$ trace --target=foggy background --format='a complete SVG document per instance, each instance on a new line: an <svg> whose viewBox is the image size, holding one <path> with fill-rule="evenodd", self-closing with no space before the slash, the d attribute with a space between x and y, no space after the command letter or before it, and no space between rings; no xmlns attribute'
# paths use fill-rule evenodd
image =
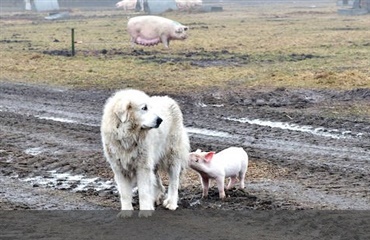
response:
<svg viewBox="0 0 370 240"><path fill-rule="evenodd" d="M253 5L263 5L286 4L292 4L292 6L320 7L321 4L326 6L331 4L335 7L337 0L203 0L203 6L211 5L215 5L220 6L233 4L247 7ZM121 0L58 0L59 5L60 9L71 9L75 8L87 10L110 10L115 9L115 4ZM4 11L25 11L25 4L24 0L0 0L0 14ZM155 6L163 8L163 5L168 5L168 8L176 9L174 0L148 0L152 11L155 11ZM122 9L118 9L122 11Z"/></svg>

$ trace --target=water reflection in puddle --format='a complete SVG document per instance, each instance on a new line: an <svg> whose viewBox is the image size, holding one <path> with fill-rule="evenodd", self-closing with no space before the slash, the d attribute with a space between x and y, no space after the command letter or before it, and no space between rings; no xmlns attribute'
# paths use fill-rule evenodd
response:
<svg viewBox="0 0 370 240"><path fill-rule="evenodd" d="M244 123L252 125L257 125L266 127L277 128L286 130L302 132L309 133L315 135L337 139L346 138L351 136L360 137L363 135L361 133L357 134L354 134L350 131L340 131L336 129L327 129L322 127L316 128L309 126L305 125L301 126L297 124L290 123L284 122L276 122L257 119L241 118L224 117L223 119L231 121L235 121L237 122Z"/></svg>

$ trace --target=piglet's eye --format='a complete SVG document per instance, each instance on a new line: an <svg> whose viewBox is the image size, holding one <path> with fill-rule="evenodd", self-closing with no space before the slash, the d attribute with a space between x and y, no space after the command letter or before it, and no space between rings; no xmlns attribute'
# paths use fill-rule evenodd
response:
<svg viewBox="0 0 370 240"><path fill-rule="evenodd" d="M199 159L197 159L194 161L198 163L199 161Z"/></svg>
<svg viewBox="0 0 370 240"><path fill-rule="evenodd" d="M144 105L141 109L141 110L146 111L148 110L147 105Z"/></svg>

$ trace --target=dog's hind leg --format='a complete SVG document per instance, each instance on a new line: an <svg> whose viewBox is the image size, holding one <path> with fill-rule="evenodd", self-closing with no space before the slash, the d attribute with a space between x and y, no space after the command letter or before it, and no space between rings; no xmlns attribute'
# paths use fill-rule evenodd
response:
<svg viewBox="0 0 370 240"><path fill-rule="evenodd" d="M157 171L156 172L155 176L156 176L155 192L154 196L156 196L156 204L159 205L160 205L162 201L164 196L165 190L164 185L163 187L161 179Z"/></svg>

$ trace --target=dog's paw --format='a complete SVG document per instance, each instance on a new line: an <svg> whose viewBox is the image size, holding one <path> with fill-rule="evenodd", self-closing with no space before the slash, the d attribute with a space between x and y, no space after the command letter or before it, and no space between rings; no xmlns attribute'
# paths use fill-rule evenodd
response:
<svg viewBox="0 0 370 240"><path fill-rule="evenodd" d="M133 210L122 210L117 214L117 218L128 218L132 216L133 214Z"/></svg>
<svg viewBox="0 0 370 240"><path fill-rule="evenodd" d="M154 210L141 210L140 209L139 214L138 216L140 217L144 217L146 218L152 216L154 212Z"/></svg>
<svg viewBox="0 0 370 240"><path fill-rule="evenodd" d="M164 199L163 206L166 208L170 210L176 210L178 207L177 202L178 201L174 202L170 199L168 197L165 201Z"/></svg>

